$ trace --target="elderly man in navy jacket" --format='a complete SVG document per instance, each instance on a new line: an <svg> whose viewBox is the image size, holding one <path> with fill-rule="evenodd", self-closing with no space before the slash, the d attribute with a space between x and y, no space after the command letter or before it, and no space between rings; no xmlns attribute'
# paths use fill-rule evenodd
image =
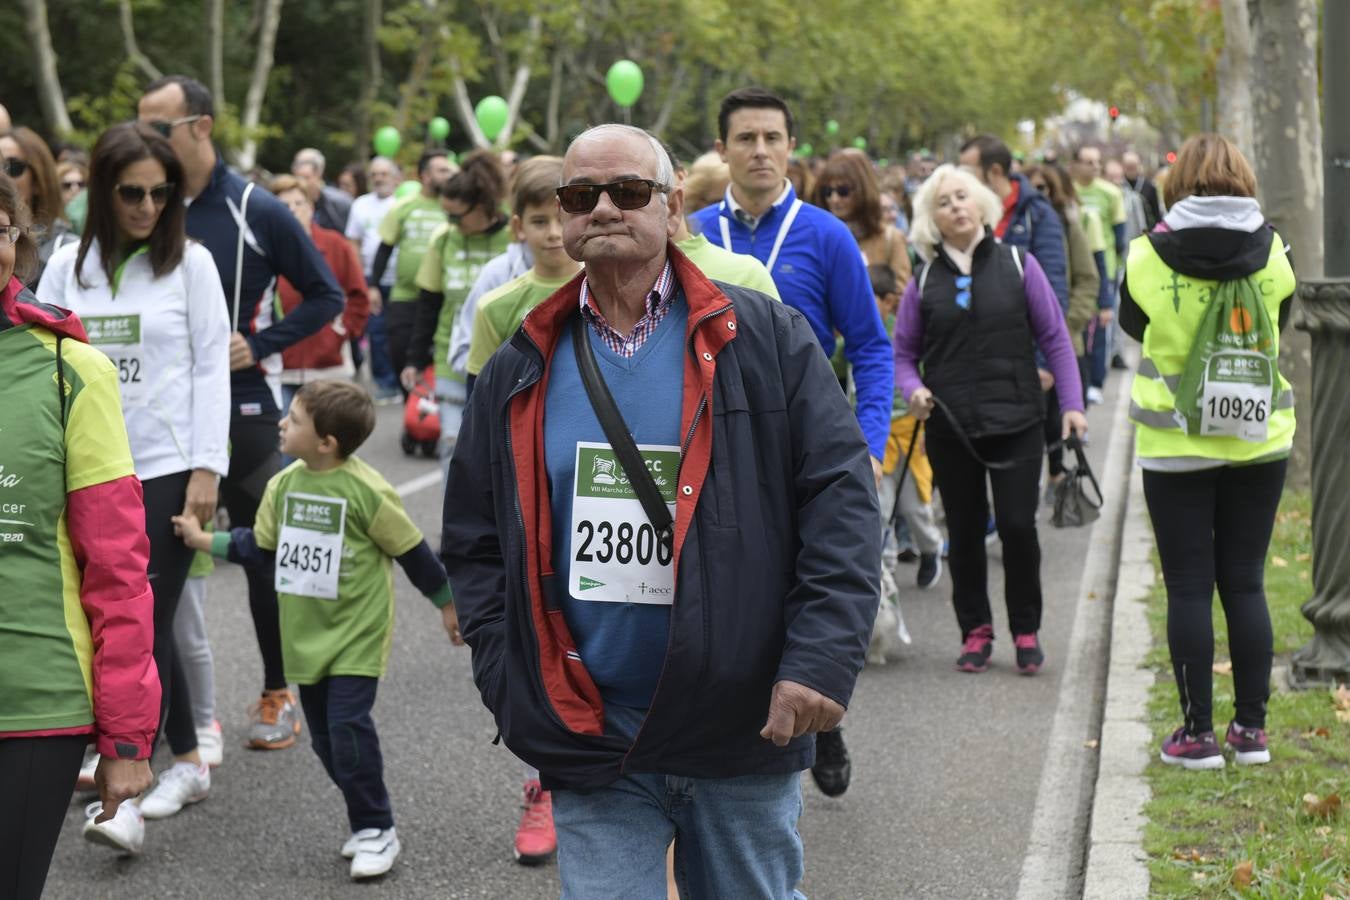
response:
<svg viewBox="0 0 1350 900"><path fill-rule="evenodd" d="M580 135L568 150L559 194L566 249L586 270L532 312L478 378L452 459L445 497L442 548L480 691L510 749L539 770L552 793L564 896L664 896L666 847L674 838L676 875L686 896L791 897L802 874L800 772L813 764L813 733L838 725L862 665L878 597L879 515L867 444L806 318L757 292L707 280L669 241L682 216L682 199L661 144L641 129L606 124ZM674 522L669 529L640 501L598 418L583 376L594 358L596 382L606 388Z"/></svg>

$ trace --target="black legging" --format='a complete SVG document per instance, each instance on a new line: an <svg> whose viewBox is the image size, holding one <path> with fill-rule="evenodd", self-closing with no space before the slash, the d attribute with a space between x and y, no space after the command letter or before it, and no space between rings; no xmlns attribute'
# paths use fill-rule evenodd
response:
<svg viewBox="0 0 1350 900"><path fill-rule="evenodd" d="M194 553L174 532L170 517L183 511L190 472L181 472L147 480L142 483L150 551L148 573L154 597L154 634L153 651L161 686L161 710L159 731L166 732L172 752L179 756L197 748L195 730L191 724L190 698L184 673L175 653L173 622ZM181 718L185 714L188 726L184 731ZM170 713L177 708L179 715Z"/></svg>
<svg viewBox="0 0 1350 900"><path fill-rule="evenodd" d="M1062 424L1057 387L1052 387L1044 393L1045 399L1045 418L1043 424L1044 443L1047 449L1048 471L1050 476L1057 477L1066 471L1063 463L1064 453L1063 443L1061 438Z"/></svg>
<svg viewBox="0 0 1350 900"><path fill-rule="evenodd" d="M41 895L67 807L73 794L84 751L90 739L89 734L32 738L0 738L0 797L4 797L4 814L0 816L0 897L18 900L37 900Z"/></svg>
<svg viewBox="0 0 1350 900"><path fill-rule="evenodd" d="M220 484L220 501L229 513L231 527L252 527L267 482L280 468L278 433L279 412L273 411L257 416L236 416L232 418L230 430L231 448L229 474ZM264 668L264 689L279 690L287 687L282 660L278 602L272 578L252 567L245 567L250 609Z"/></svg>
<svg viewBox="0 0 1350 900"><path fill-rule="evenodd" d="M385 324L390 362L396 375L400 375L407 362L408 349L412 339L419 306L418 301L395 301L387 304L385 308ZM405 399L409 393L400 381L399 387Z"/></svg>
<svg viewBox="0 0 1350 900"><path fill-rule="evenodd" d="M1217 587L1227 623L1236 697L1236 720L1247 728L1264 728L1274 641L1264 590L1264 565L1287 469L1287 459L1257 465L1227 466L1186 473L1143 472L1146 503L1152 520L1168 597L1168 642L1186 728L1193 734L1212 730L1212 671L1214 647L1211 613L1213 593Z"/></svg>
<svg viewBox="0 0 1350 900"><path fill-rule="evenodd" d="M992 486L996 526L1003 545L1005 596L1010 624L1014 635L1038 633L1041 619L1040 551L1035 519L1038 502L1038 480L1044 448L1043 429L1040 422L1014 434L976 438L971 441L978 455L987 462L1017 461L1010 469L988 469L974 458L959 439L940 410L928 422L927 450L946 514L950 543L949 558L953 589L953 603L963 638L980 625L993 624L987 588L986 528L989 514L986 481Z"/></svg>

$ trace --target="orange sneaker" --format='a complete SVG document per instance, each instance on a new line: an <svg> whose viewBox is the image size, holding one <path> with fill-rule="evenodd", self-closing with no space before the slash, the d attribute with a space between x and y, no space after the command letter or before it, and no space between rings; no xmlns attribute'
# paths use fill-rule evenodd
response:
<svg viewBox="0 0 1350 900"><path fill-rule="evenodd" d="M284 749L293 745L302 729L296 699L289 689L264 691L259 700L249 710L251 722L248 745L253 748L271 750Z"/></svg>

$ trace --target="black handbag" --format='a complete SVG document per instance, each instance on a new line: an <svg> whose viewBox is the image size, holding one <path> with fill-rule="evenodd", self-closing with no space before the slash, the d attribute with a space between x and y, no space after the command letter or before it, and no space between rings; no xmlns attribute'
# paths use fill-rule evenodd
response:
<svg viewBox="0 0 1350 900"><path fill-rule="evenodd" d="M1085 526L1097 520L1104 502L1100 487L1090 467L1081 443L1076 434L1071 434L1064 445L1075 453L1076 467L1066 470L1065 475L1054 487L1052 525L1060 528ZM1096 498L1094 503L1089 494L1088 487Z"/></svg>

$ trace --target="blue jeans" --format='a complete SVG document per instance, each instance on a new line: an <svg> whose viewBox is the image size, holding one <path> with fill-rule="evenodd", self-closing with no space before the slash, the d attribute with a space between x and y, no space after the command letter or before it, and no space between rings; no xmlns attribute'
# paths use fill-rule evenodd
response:
<svg viewBox="0 0 1350 900"><path fill-rule="evenodd" d="M682 896L785 900L805 897L795 889L804 872L803 845L796 825L803 809L799 774L748 776L733 778L696 778L634 773L594 792L552 791L563 900L666 900L665 857L671 839L675 840L675 876ZM632 736L646 712L606 704L606 729Z"/></svg>
<svg viewBox="0 0 1350 900"><path fill-rule="evenodd" d="M376 698L378 679L371 677L338 675L325 678L314 684L299 686L300 699L310 731L312 746L334 784L340 789L346 802L350 826L353 832L368 828L388 829L394 826L389 797L383 778L382 754L371 712Z"/></svg>
<svg viewBox="0 0 1350 900"><path fill-rule="evenodd" d="M1090 363L1089 377L1091 387L1103 388L1111 353L1111 348L1113 341L1113 326L1104 327L1095 318L1089 327L1091 346L1089 355ZM1113 311L1119 305L1113 287L1112 305Z"/></svg>
<svg viewBox="0 0 1350 900"><path fill-rule="evenodd" d="M440 465L443 481L448 480L448 465L454 450L462 421L464 408L467 398L466 385L462 382L436 377L436 389L441 438L439 446Z"/></svg>
<svg viewBox="0 0 1350 900"><path fill-rule="evenodd" d="M383 310L379 313L371 315L368 320L366 330L372 379L377 386L389 391L397 390L399 386L398 375L394 370L388 349L388 341L385 325L385 314ZM392 286L381 285L379 289L386 308L389 302L388 296Z"/></svg>

